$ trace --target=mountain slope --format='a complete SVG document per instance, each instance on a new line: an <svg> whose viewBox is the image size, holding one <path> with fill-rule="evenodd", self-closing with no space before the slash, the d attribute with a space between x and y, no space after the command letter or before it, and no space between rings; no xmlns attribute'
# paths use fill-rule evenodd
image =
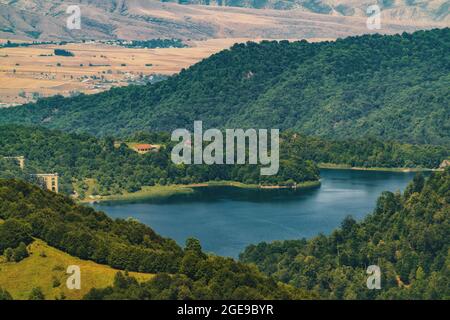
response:
<svg viewBox="0 0 450 320"><path fill-rule="evenodd" d="M366 28L366 17L339 16L313 13L300 10L285 11L281 10L260 10L248 8L201 6L196 5L188 6L171 3L162 3L156 0L94 0L86 1L76 0L68 2L61 0L42 1L38 0L0 0L0 38L54 41L58 40L109 39L117 38L131 40L139 39L144 40L161 37L166 38L194 39L199 40L207 38L268 38L272 39L301 38L333 38L372 32ZM412 19L408 17L402 20L383 20L381 33L390 33L442 26L446 22L431 19L425 15ZM69 16L66 12L68 5L79 5L81 10L81 30L70 30L66 28L66 21Z"/></svg>
<svg viewBox="0 0 450 320"><path fill-rule="evenodd" d="M22 242L26 244L31 242L33 237L44 241L52 247L84 260L90 260L116 269L149 273L155 273L156 286L149 295L127 298L142 299L289 299L308 297L302 291L277 283L251 266L237 262L232 259L204 254L198 239L187 239L185 248L179 247L174 240L162 238L147 226L132 219L111 219L104 214L89 207L75 204L70 198L42 190L37 187L21 181L0 179L0 219L5 221L0 226L0 254ZM170 285L172 280L184 284L165 289L165 285ZM20 273L16 280L21 282L20 272L29 273L30 269L15 269ZM20 261L26 263L27 259L40 258L34 256ZM102 279L98 279L97 284L104 286ZM32 266L24 264L23 268ZM163 277L163 282L157 281ZM151 279L148 285L153 284Z"/></svg>
<svg viewBox="0 0 450 320"><path fill-rule="evenodd" d="M399 193L384 192L378 200L374 212L359 223L351 218L344 219L341 227L328 236L321 235L309 240L278 241L270 244L265 243L249 246L241 256L241 261L256 264L260 269L282 281L304 289L316 291L321 297L336 299L450 299L450 171L448 167L445 172L434 173L426 180L418 175L401 196ZM369 265L378 265L381 271L381 290L368 290L366 286L367 275L366 270Z"/></svg>
<svg viewBox="0 0 450 320"><path fill-rule="evenodd" d="M223 51L162 82L152 85L114 89L100 94L70 98L55 97L38 101L34 104L0 110L0 123L29 123L78 132L86 131L98 135L112 135L129 134L138 130L171 130L181 127L191 127L194 120L204 120L204 127L264 127L285 129L293 128L305 134L344 139L368 136L418 143L448 144L450 140L450 96L449 92L450 82L450 28L391 36L372 36L352 37L334 42L310 43L304 42L267 42L235 45L232 49Z"/></svg>
<svg viewBox="0 0 450 320"><path fill-rule="evenodd" d="M446 0L430 0L426 1L402 0L382 0L378 1L368 0L183 0L179 1L171 0L173 2L179 2L185 4L201 4L215 6L230 6L252 8L264 8L288 10L289 9L301 9L310 12L331 15L354 16L366 16L366 11L368 7L375 4L379 5L382 11L382 17L389 19L411 19L425 21L445 21L449 22L449 14L450 2Z"/></svg>
<svg viewBox="0 0 450 320"><path fill-rule="evenodd" d="M40 240L35 240L28 248L30 256L19 262L4 262L0 256L0 287L8 291L14 299L27 299L32 289L39 286L47 299L61 298L61 294L68 299L80 299L92 288L102 288L113 284L114 276L119 270L110 267L74 257L50 246ZM67 267L71 265L75 265L79 266L82 274L82 283L81 290L69 290L66 286L66 282L69 275L66 272ZM131 275L141 281L150 280L153 274L137 273L133 272Z"/></svg>

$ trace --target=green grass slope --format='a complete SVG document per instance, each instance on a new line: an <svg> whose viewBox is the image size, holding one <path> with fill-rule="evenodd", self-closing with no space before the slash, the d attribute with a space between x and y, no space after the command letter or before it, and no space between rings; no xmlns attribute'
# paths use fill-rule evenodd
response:
<svg viewBox="0 0 450 320"><path fill-rule="evenodd" d="M19 262L6 262L4 257L0 256L0 287L6 290L12 295L13 299L27 299L33 288L40 287L46 299L61 299L62 294L67 299L80 299L93 288L103 288L112 285L115 275L119 270L87 260L83 260L72 256L60 250L54 248L39 240L35 240L28 248L30 256ZM73 265L80 266L81 278L81 286L80 290L72 290L67 288L66 283L69 276L66 272L67 267ZM141 281L149 280L154 276L150 274L131 272L130 275Z"/></svg>

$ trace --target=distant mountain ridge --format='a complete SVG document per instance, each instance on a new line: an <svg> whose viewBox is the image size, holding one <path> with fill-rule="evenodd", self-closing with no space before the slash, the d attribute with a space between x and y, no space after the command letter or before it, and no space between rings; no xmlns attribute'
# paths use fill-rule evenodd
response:
<svg viewBox="0 0 450 320"><path fill-rule="evenodd" d="M304 41L291 43L287 41L238 44L213 56L166 80L153 85L118 88L100 94L70 98L56 97L39 100L36 104L32 104L0 110L0 123L14 123L39 125L76 132L87 132L97 135L128 135L140 130L155 131L192 127L194 120L203 120L205 127L230 128L265 128L294 129L304 134L336 139L345 139L369 136L415 143L450 144L450 92L450 28L390 36L378 35L347 38L333 42L308 43Z"/></svg>
<svg viewBox="0 0 450 320"><path fill-rule="evenodd" d="M365 1L360 5L352 0L347 0L349 9L356 8L354 14L350 14L345 5L333 6L332 12L317 9L325 6L325 1L286 1L282 2L232 1L226 4L235 6L219 7L211 5L183 5L155 0L91 0L87 1L75 0L69 2L61 0L0 0L0 38L49 41L91 39L107 39L146 40L153 38L178 38L182 39L237 38L295 39L302 38L334 38L373 32L366 27ZM388 13L379 32L388 34L405 31L410 32L416 30L449 25L447 10L435 9L441 1L445 9L445 3L441 0L432 0L433 7L427 6L411 5L382 11ZM66 12L68 5L79 5L81 12L81 30L70 30L66 28L66 21L69 16ZM271 10L279 8L276 3L291 4L297 10ZM253 9L258 7L271 8L263 10ZM189 0L182 3L198 3ZM261 7L258 3L266 4ZM441 11L442 15L435 15Z"/></svg>
<svg viewBox="0 0 450 320"><path fill-rule="evenodd" d="M372 0L162 0L162 2L176 2L182 4L191 4L217 6L226 6L265 9L272 9L283 10L300 9L309 12L331 15L348 16L366 16L368 7L375 4L379 5L383 13L385 18L394 19L415 19L433 21L449 21L450 5L450 1L446 0L380 0L376 1Z"/></svg>

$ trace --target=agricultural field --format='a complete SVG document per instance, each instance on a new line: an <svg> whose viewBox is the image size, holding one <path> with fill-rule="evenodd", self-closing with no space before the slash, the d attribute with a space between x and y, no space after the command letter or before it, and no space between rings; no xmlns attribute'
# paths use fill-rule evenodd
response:
<svg viewBox="0 0 450 320"><path fill-rule="evenodd" d="M101 92L115 86L124 86L130 84L141 84L151 81L155 81L162 76L171 75L219 51L229 47L237 42L244 42L250 40L244 38L216 39L202 41L188 41L189 48L159 48L155 49L131 48L104 44L96 42L86 43L74 43L63 45L39 45L24 47L0 48L0 106L4 107L26 103L44 97L60 94L67 96L83 93L89 94ZM71 52L74 56L62 56L53 54L55 49L61 49Z"/></svg>

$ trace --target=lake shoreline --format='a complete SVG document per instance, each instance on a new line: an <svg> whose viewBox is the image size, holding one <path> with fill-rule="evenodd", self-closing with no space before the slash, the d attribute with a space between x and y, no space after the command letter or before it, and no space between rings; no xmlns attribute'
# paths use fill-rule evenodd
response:
<svg viewBox="0 0 450 320"><path fill-rule="evenodd" d="M321 163L317 166L321 169L326 169L347 170L364 171L397 172L402 172L406 173L415 172L422 172L439 171L439 169L421 168L413 168L391 167L393 168L387 167L353 167L349 165L336 164L330 163Z"/></svg>
<svg viewBox="0 0 450 320"><path fill-rule="evenodd" d="M136 201L150 199L170 197L170 196L182 194L190 194L195 192L195 188L208 187L231 187L243 189L266 190L283 189L296 190L317 187L321 185L320 179L316 181L309 181L298 183L294 186L272 185L267 186L254 184L249 184L233 181L212 181L208 182L183 185L173 185L163 186L159 185L153 186L145 186L140 190L136 192L105 196L94 196L91 198L80 200L76 200L80 203L88 203L113 202L129 201L136 200Z"/></svg>
<svg viewBox="0 0 450 320"><path fill-rule="evenodd" d="M163 236L174 239L178 244L183 245L187 238L193 237L200 240L205 251L224 256L236 258L249 245L264 242L309 238L322 234L329 234L341 225L343 220L350 214L357 222L373 212L380 194L385 191L403 191L413 178L415 173L398 173L394 172L378 173L374 171L334 170L322 170L320 187L301 190L286 189L282 190L259 190L225 187L221 188L205 187L201 183L193 195L178 195L164 199L154 199L139 201L126 201L102 202L90 206L95 209L106 213L109 217L122 219L133 218L147 225Z"/></svg>
<svg viewBox="0 0 450 320"><path fill-rule="evenodd" d="M170 185L145 186L137 192L112 195L106 196L90 196L90 198L75 201L81 203L119 202L126 201L136 201L169 197L174 195L185 194L190 194L195 192L195 188L204 187L231 187L244 189L273 190L279 190L306 189L321 186L321 180L315 181L308 181L296 184L295 186L277 185L269 185L247 184L235 181L212 181L201 183ZM332 163L321 163L317 166L321 169L340 170L369 171L406 173L417 172L424 172L439 171L439 169L421 168L399 168L377 167L353 167L349 165L336 164Z"/></svg>

